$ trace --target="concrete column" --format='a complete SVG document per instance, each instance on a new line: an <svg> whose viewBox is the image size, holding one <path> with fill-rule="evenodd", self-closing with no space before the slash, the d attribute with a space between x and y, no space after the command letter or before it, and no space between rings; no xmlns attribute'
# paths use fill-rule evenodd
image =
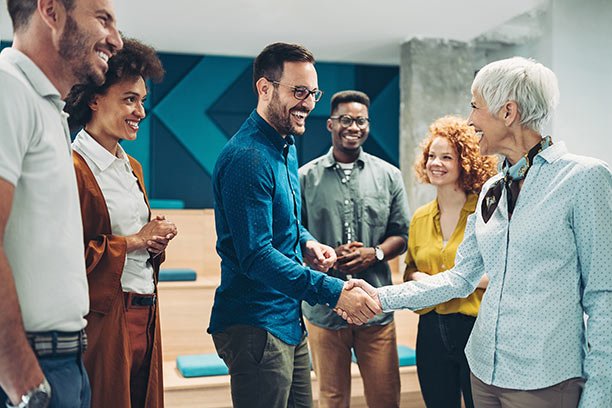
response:
<svg viewBox="0 0 612 408"><path fill-rule="evenodd" d="M430 123L442 116L449 114L457 114L467 117L470 111L471 85L476 70L486 64L484 53L465 43L439 39L418 39L414 38L401 45L400 84L400 133L399 148L400 166L404 179L412 212L422 205L432 200L435 196L435 190L431 186L417 183L413 168L417 154L420 154L420 143L427 134Z"/></svg>

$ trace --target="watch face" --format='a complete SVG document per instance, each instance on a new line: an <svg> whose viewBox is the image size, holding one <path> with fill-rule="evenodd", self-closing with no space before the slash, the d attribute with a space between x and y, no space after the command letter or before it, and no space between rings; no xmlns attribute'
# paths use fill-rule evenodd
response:
<svg viewBox="0 0 612 408"><path fill-rule="evenodd" d="M377 247L375 249L375 258L376 256L377 260L382 261L384 258L384 254L381 248Z"/></svg>
<svg viewBox="0 0 612 408"><path fill-rule="evenodd" d="M31 396L26 407L31 408L45 408L49 405L50 395L44 391L40 390L36 390Z"/></svg>

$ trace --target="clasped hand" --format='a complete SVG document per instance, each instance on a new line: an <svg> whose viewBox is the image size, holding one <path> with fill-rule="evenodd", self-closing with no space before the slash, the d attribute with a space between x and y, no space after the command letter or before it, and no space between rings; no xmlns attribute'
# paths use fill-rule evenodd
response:
<svg viewBox="0 0 612 408"><path fill-rule="evenodd" d="M335 250L337 257L335 268L339 271L346 274L354 275L366 269L376 262L375 249L366 247L360 242L355 241L339 246Z"/></svg>
<svg viewBox="0 0 612 408"><path fill-rule="evenodd" d="M376 315L382 313L382 308L377 289L372 286L365 281L360 279L352 279L344 283L343 290L334 310L341 317L351 324L360 325L365 323Z"/></svg>
<svg viewBox="0 0 612 408"><path fill-rule="evenodd" d="M140 242L141 249L146 249L152 254L157 255L165 250L170 240L176 236L178 232L176 225L169 221L167 221L163 215L159 215L143 226L136 236Z"/></svg>

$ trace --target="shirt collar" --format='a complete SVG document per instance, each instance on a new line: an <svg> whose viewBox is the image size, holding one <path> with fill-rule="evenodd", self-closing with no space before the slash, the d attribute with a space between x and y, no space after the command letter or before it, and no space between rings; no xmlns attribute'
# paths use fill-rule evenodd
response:
<svg viewBox="0 0 612 408"><path fill-rule="evenodd" d="M19 69L35 91L42 97L50 99L58 108L61 112L65 104L59 92L39 67L26 55L20 51L12 47L7 47L1 51L3 59L5 59Z"/></svg>
<svg viewBox="0 0 612 408"><path fill-rule="evenodd" d="M548 148L539 153L536 157L540 157L549 163L553 163L567 153L567 148L564 142L560 141L553 144Z"/></svg>
<svg viewBox="0 0 612 408"><path fill-rule="evenodd" d="M322 165L327 168L335 166L338 163L333 154L333 145L322 159ZM355 161L360 168L363 168L365 164L366 158L365 154L362 148L360 146L360 151L356 161Z"/></svg>
<svg viewBox="0 0 612 408"><path fill-rule="evenodd" d="M294 135L288 135L284 138L264 119L257 113L256 108L250 113L249 119L253 121L255 125L270 141L279 151L283 150L287 144L292 145L294 144Z"/></svg>
<svg viewBox="0 0 612 408"><path fill-rule="evenodd" d="M101 145L89 134L83 129L77 135L73 143L73 148L79 150L91 160L102 172L109 168L117 159L128 164L129 167L129 162L127 159L127 155L119 143L117 147L117 156L113 155Z"/></svg>
<svg viewBox="0 0 612 408"><path fill-rule="evenodd" d="M473 213L476 208L478 200L478 195L474 193L467 193L466 200L462 208L461 212ZM433 216L438 217L440 213L437 196L433 208Z"/></svg>

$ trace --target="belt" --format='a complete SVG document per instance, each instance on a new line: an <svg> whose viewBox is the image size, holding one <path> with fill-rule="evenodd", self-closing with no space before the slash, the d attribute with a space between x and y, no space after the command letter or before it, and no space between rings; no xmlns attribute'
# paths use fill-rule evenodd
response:
<svg viewBox="0 0 612 408"><path fill-rule="evenodd" d="M34 352L37 357L49 357L75 355L85 352L87 345L87 337L85 331L83 330L77 332L60 332L56 331L42 332L27 332L26 336Z"/></svg>
<svg viewBox="0 0 612 408"><path fill-rule="evenodd" d="M124 299L126 300L126 304L133 306L152 306L156 304L156 294L140 294L128 292L124 292Z"/></svg>

